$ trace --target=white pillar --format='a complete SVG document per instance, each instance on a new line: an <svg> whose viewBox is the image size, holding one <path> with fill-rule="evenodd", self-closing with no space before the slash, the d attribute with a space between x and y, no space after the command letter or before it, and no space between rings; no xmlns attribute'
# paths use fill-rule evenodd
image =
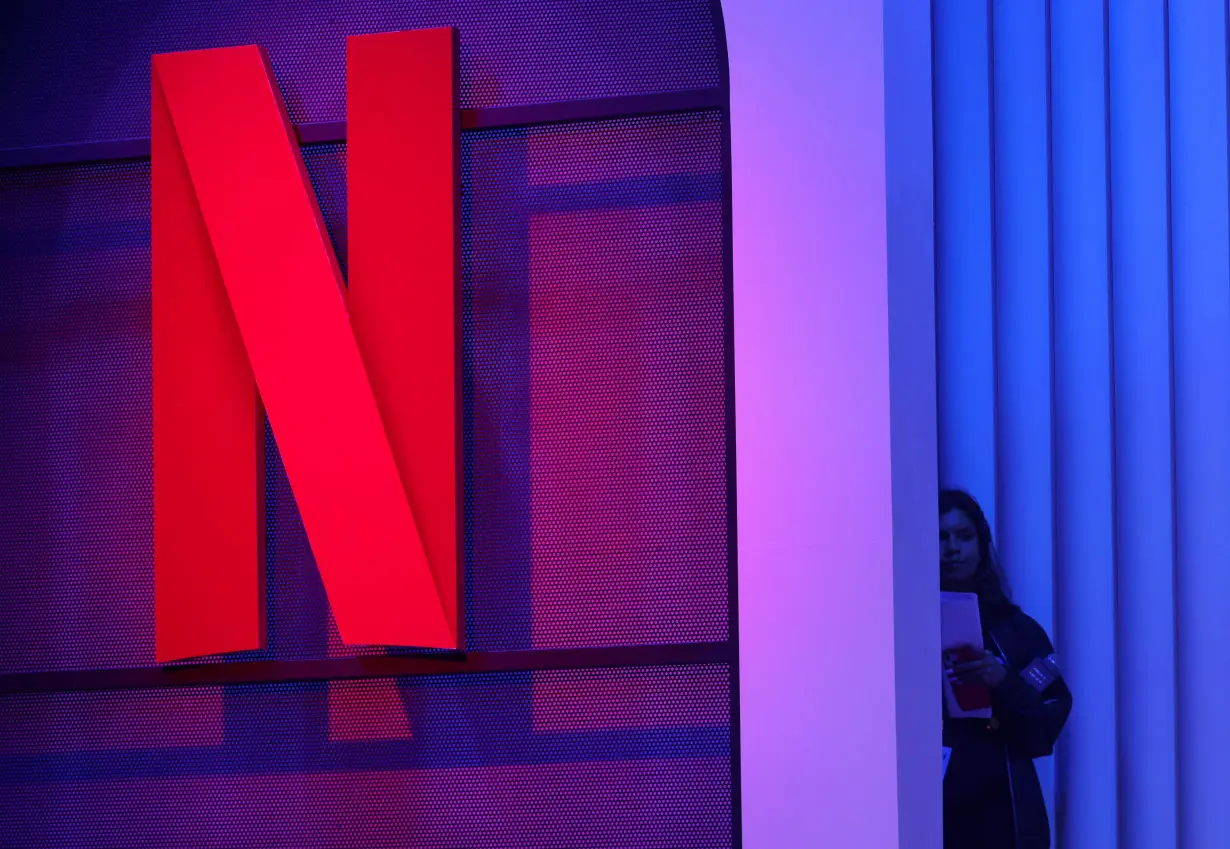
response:
<svg viewBox="0 0 1230 849"><path fill-rule="evenodd" d="M741 675L743 845L779 849L819 846L939 848L940 812L936 479L929 4L916 0L863 3L828 0L727 0L723 3L731 73Z"/></svg>

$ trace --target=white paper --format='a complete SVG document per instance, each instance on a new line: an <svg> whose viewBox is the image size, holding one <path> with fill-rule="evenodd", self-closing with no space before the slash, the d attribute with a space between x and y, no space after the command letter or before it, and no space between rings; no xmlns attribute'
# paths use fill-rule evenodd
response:
<svg viewBox="0 0 1230 849"><path fill-rule="evenodd" d="M980 651L984 648L983 637L977 598L976 594L966 593L941 592L941 648L946 650L963 646L971 646Z"/></svg>
<svg viewBox="0 0 1230 849"><path fill-rule="evenodd" d="M941 592L941 649L946 650L970 645L979 651L985 649L976 594ZM961 709L957 703L941 659L942 679L945 703L950 718L971 718L990 719L992 714L990 708L968 711Z"/></svg>

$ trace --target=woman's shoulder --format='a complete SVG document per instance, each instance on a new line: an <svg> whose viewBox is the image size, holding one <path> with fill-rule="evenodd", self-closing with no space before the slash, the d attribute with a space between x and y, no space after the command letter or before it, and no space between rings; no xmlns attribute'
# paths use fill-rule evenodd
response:
<svg viewBox="0 0 1230 849"><path fill-rule="evenodd" d="M1019 607L1015 607L1012 614L1008 617L1011 629L1018 640L1031 646L1036 646L1035 653L1042 654L1050 654L1053 650L1050 638L1044 627L1036 620Z"/></svg>

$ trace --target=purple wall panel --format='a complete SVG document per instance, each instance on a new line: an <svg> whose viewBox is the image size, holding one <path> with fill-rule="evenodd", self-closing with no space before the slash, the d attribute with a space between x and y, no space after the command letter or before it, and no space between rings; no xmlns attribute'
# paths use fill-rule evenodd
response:
<svg viewBox="0 0 1230 849"><path fill-rule="evenodd" d="M0 826L14 845L30 849L90 846L96 849L144 847L264 847L274 849L328 846L334 849L454 849L458 846L554 849L665 847L678 849L715 849L731 845L729 818L729 763L724 757L550 764L536 766L464 767L441 770L394 770L373 772L168 778L94 782L65 782L47 786L5 788L7 797L0 809ZM3 815L21 808L20 819Z"/></svg>
<svg viewBox="0 0 1230 849"><path fill-rule="evenodd" d="M497 3L468 0L271 0L254 4L243 0L155 0L137 3L101 3L88 0L44 0L11 4L0 37L0 148L148 136L149 130L149 57L155 53L257 43L267 50L294 122L340 121L345 115L344 40L347 35L451 25L458 27L461 39L462 106L496 106L651 93L716 86L719 82L719 55L708 0L574 0L513 0Z"/></svg>
<svg viewBox="0 0 1230 849"><path fill-rule="evenodd" d="M463 134L463 376L468 645L477 651L725 640L728 636L727 393L723 117L715 111ZM730 666L698 666L421 677L0 696L0 844L25 846L726 847L735 843ZM153 665L148 160L0 170L0 599L0 673ZM463 105L497 106L708 88L721 84L721 50L709 0L599 2L416 0L98 3L55 0L0 8L0 148L146 136L151 52L263 43L296 123L344 119L344 35L450 24L461 30ZM382 650L342 646L271 433L266 429L268 649L224 660L333 658ZM344 143L307 146L304 157L343 271L347 247Z"/></svg>
<svg viewBox="0 0 1230 849"><path fill-rule="evenodd" d="M0 757L115 750L159 750L201 746L215 746L224 744L224 695L221 687L205 690L179 689L136 691L121 697L110 691L88 691L57 696L9 697L0 699Z"/></svg>
<svg viewBox="0 0 1230 849"><path fill-rule="evenodd" d="M19 729L0 734L0 832L3 844L35 847L142 846L569 847L725 847L731 845L728 672L724 666L543 673L309 684L186 688L171 694L109 692L0 696L0 728ZM350 691L355 705L367 704L367 716L350 718L352 734L338 735L327 718L329 690ZM396 695L383 713L364 698L378 684ZM395 740L384 733L394 721L410 730Z"/></svg>
<svg viewBox="0 0 1230 849"><path fill-rule="evenodd" d="M726 558L724 361L721 335L722 297L720 203L708 203L550 214L531 221L531 410L533 643L535 647L618 644L634 633L644 642L721 640L726 633ZM568 248L578 243L587 246L582 255ZM689 610L686 623L676 613Z"/></svg>
<svg viewBox="0 0 1230 849"><path fill-rule="evenodd" d="M76 666L123 665L152 658L152 633L133 629L152 616L152 588L152 572L150 557L151 475L149 357L149 164L118 163L109 165L0 172L0 436L0 598L4 598L4 615L0 617L0 671Z"/></svg>
<svg viewBox="0 0 1230 849"><path fill-rule="evenodd" d="M719 640L726 636L725 430L720 118L704 114L467 133L463 141L464 364L469 646L486 650ZM0 591L8 604L0 625L0 672L153 664L150 460L148 163L0 170L0 262L7 283L0 292L0 399L9 425L0 434L0 512L13 535L0 553ZM331 644L327 601L271 433L266 434L269 649L226 659L337 657L371 650ZM306 159L334 245L345 269L345 145L306 147Z"/></svg>

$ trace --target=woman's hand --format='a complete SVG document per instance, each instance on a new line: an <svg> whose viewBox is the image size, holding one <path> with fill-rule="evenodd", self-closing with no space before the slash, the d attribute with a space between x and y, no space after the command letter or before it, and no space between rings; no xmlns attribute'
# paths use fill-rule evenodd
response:
<svg viewBox="0 0 1230 849"><path fill-rule="evenodd" d="M993 689L1003 683L1007 676L1007 666L990 651L984 651L977 659L950 667L948 673L951 681L960 684L980 684Z"/></svg>

